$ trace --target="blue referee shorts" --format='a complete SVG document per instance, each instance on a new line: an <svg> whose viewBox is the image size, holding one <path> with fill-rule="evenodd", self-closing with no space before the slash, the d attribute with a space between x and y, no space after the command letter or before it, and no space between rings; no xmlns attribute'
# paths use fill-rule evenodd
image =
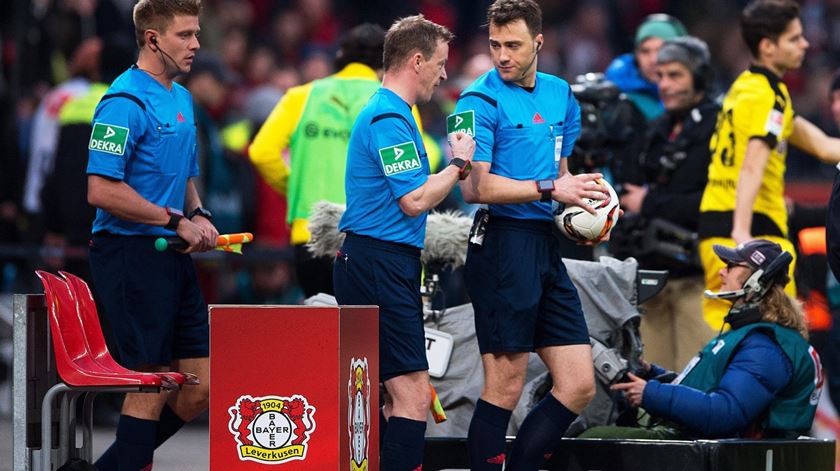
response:
<svg viewBox="0 0 840 471"><path fill-rule="evenodd" d="M491 216L482 247L470 244L465 269L466 286L474 308L477 337L480 353L529 352L541 347L583 344L589 344L589 336L577 291L570 279L561 258L559 242L551 221L522 220Z"/></svg>
<svg viewBox="0 0 840 471"><path fill-rule="evenodd" d="M209 336L208 309L198 285L195 269L190 256L173 250L158 252L154 247L154 236L123 236L107 234L93 235L89 256L95 291L109 319L118 348L121 364L129 369L144 366L168 366L174 359L209 357Z"/></svg>
<svg viewBox="0 0 840 471"><path fill-rule="evenodd" d="M380 377L382 382L410 372L428 370L425 348L425 338L422 315L422 303L419 290L421 281L420 249L408 245L384 241L364 236L348 233L333 267L333 281L336 299L339 305L379 305L379 337Z"/></svg>

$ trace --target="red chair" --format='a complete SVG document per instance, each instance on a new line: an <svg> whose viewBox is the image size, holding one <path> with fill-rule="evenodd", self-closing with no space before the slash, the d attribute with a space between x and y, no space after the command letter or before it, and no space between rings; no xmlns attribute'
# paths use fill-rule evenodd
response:
<svg viewBox="0 0 840 471"><path fill-rule="evenodd" d="M62 381L48 390L43 399L42 411L40 463L42 471L51 471L53 461L52 436L52 408L54 400L58 397L62 398L59 431L58 463L64 463L71 457L71 449L83 459L92 460L92 410L93 400L98 392L142 392L157 393L164 389L177 389L178 385L172 379L160 375L130 371L115 371L107 369L95 361L88 348L83 328L79 318L76 300L66 282L57 276L43 271L35 271L43 284L57 372ZM76 400L84 395L84 417L83 430L84 444L80 450L75 447L76 424L75 411Z"/></svg>
<svg viewBox="0 0 840 471"><path fill-rule="evenodd" d="M93 295L88 285L82 278L67 272L59 271L60 275L65 279L76 301L78 316L83 328L87 342L88 349L93 359L102 366L112 371L132 372L115 361L108 348L103 335ZM199 384L199 380L194 374L182 372L163 372L159 373L151 373L170 379L179 385L186 384L190 385Z"/></svg>

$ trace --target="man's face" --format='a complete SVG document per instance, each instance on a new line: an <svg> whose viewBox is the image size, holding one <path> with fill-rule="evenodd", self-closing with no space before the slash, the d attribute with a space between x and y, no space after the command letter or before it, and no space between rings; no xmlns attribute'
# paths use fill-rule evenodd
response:
<svg viewBox="0 0 840 471"><path fill-rule="evenodd" d="M836 125L840 128L840 89L831 92L831 110L832 116Z"/></svg>
<svg viewBox="0 0 840 471"><path fill-rule="evenodd" d="M489 42L491 55L494 66L504 81L529 85L535 73L536 69L536 52L537 44L543 41L542 33L533 38L524 20L518 19L501 26L490 23L489 28Z"/></svg>
<svg viewBox="0 0 840 471"><path fill-rule="evenodd" d="M420 69L420 92L418 95L418 102L425 103L430 101L438 85L444 80L446 80L447 76L445 68L449 51L448 43L442 40L438 40L435 51L428 60L423 60Z"/></svg>
<svg viewBox="0 0 840 471"><path fill-rule="evenodd" d="M649 37L640 43L635 52L635 58L641 74L648 82L655 83L657 79L657 55L660 48L664 42L663 39L656 37Z"/></svg>
<svg viewBox="0 0 840 471"><path fill-rule="evenodd" d="M163 56L169 70L176 74L183 74L189 72L196 52L200 47L198 36L200 30L198 16L192 16L176 15L165 30L157 33L157 45L160 50L165 52L169 57Z"/></svg>
<svg viewBox="0 0 840 471"><path fill-rule="evenodd" d="M672 113L686 110L694 106L699 98L694 90L693 75L690 70L686 66L679 62L671 62L657 65L657 82L659 90L659 95L666 110Z"/></svg>
<svg viewBox="0 0 840 471"><path fill-rule="evenodd" d="M771 45L769 59L776 68L784 72L785 71L797 69L801 66L805 56L806 51L809 45L803 34L801 21L798 18L791 21L785 30L774 43L771 40Z"/></svg>

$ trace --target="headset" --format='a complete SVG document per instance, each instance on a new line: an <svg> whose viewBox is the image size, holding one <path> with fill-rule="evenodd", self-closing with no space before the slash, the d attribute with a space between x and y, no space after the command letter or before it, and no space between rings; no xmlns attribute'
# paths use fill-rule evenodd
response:
<svg viewBox="0 0 840 471"><path fill-rule="evenodd" d="M713 71L710 61L710 54L707 45L703 41L691 36L685 36L673 39L665 42L660 50L675 47L682 49L688 56L691 63L683 64L688 66L693 76L694 88L696 92L706 91L712 83L713 77ZM676 60L682 63L684 61Z"/></svg>
<svg viewBox="0 0 840 471"><path fill-rule="evenodd" d="M746 302L756 301L762 298L776 282L782 281L787 273L788 267L794 258L788 251L784 251L764 268L756 270L744 283L741 289L730 291L722 291L716 293L710 290L704 291L704 297L711 299L736 299L743 296Z"/></svg>
<svg viewBox="0 0 840 471"><path fill-rule="evenodd" d="M151 44L155 46L154 52L160 52L164 56L168 58L176 68L179 74L184 74L177 62L167 53L159 46L158 41L156 35L152 35L149 40ZM164 66L164 71L157 75L163 74L166 69L166 63L162 56L161 60Z"/></svg>
<svg viewBox="0 0 840 471"><path fill-rule="evenodd" d="M534 63L540 50L543 43L542 41L535 41L535 50L531 60L528 64L524 69L520 80L524 79L525 76L530 68Z"/></svg>

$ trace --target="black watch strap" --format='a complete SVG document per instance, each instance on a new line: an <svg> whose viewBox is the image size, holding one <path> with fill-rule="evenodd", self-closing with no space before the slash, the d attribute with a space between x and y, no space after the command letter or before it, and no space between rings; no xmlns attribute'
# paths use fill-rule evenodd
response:
<svg viewBox="0 0 840 471"><path fill-rule="evenodd" d="M535 182L537 187L538 192L540 192L541 196L539 202L550 202L552 199L552 193L555 188L553 179L544 179L542 180L538 180Z"/></svg>
<svg viewBox="0 0 840 471"><path fill-rule="evenodd" d="M188 219L192 220L197 215L201 216L209 220L212 220L212 213L205 208L201 207L197 207L188 214Z"/></svg>
<svg viewBox="0 0 840 471"><path fill-rule="evenodd" d="M169 216L169 220L164 227L169 230L176 231L180 220L184 218L183 212L175 208L165 207L166 211Z"/></svg>
<svg viewBox="0 0 840 471"><path fill-rule="evenodd" d="M471 161L456 157L455 157L450 160L449 165L453 165L459 168L459 179L462 180L466 179L470 172L471 168Z"/></svg>

